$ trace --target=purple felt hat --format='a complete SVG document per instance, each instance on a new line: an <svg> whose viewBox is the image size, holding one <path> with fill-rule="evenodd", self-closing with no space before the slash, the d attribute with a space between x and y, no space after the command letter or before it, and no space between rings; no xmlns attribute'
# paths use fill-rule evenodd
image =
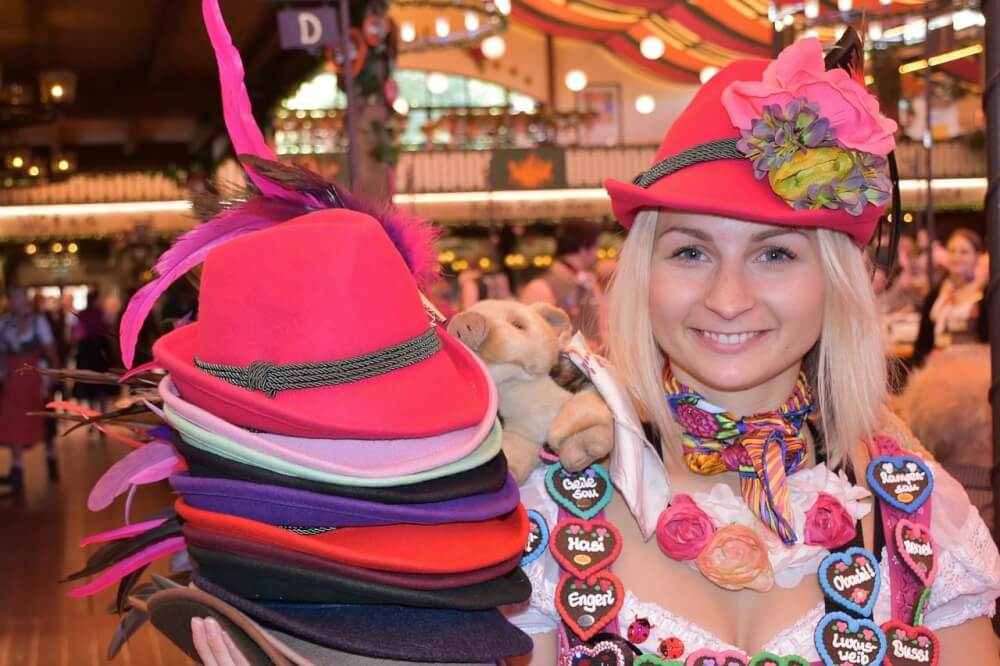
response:
<svg viewBox="0 0 1000 666"><path fill-rule="evenodd" d="M397 524L416 524L427 525L488 520L509 513L519 503L519 492L515 481L509 476L504 486L497 492L438 502L419 504L384 504L284 487L217 478L195 477L182 473L170 477L170 485L184 497L186 503L196 508L238 516L274 525L293 525L301 527L356 527Z"/></svg>

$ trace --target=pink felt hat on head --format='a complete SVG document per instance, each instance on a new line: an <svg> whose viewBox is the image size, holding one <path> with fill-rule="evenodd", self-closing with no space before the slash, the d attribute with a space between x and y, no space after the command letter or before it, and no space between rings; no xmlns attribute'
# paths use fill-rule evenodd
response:
<svg viewBox="0 0 1000 666"><path fill-rule="evenodd" d="M611 180L605 182L616 218L628 229L642 209L663 209L719 216L781 226L833 229L850 235L859 246L868 243L892 192L885 158L893 148L896 123L880 114L877 101L845 69L825 69L822 49L817 39L802 39L785 49L774 61L740 60L727 65L702 87L667 132L651 168L629 183Z"/></svg>
<svg viewBox="0 0 1000 666"><path fill-rule="evenodd" d="M183 399L229 423L270 433L300 437L351 439L401 439L424 438L479 426L490 417L490 378L472 353L440 327L425 308L413 275L381 224L367 214L340 208L317 211L220 245L207 254L202 275L198 321L166 334L154 344L154 358L169 372Z"/></svg>
<svg viewBox="0 0 1000 666"><path fill-rule="evenodd" d="M481 421L477 425L424 438L387 440L310 438L251 431L232 424L182 398L168 375L160 382L159 393L167 407L181 417L210 432L252 450L300 465L333 474L366 478L406 476L441 467L471 454L489 435L496 421L498 393L493 382L488 383L488 405Z"/></svg>

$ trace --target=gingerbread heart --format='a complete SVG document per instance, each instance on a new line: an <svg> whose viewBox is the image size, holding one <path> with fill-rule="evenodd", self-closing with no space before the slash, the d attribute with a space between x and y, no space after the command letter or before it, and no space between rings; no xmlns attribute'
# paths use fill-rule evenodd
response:
<svg viewBox="0 0 1000 666"><path fill-rule="evenodd" d="M867 476L871 489L882 499L894 507L907 513L914 513L929 497L933 486L933 479L929 468L921 459L911 456L879 456L872 460L867 469Z"/></svg>
<svg viewBox="0 0 1000 666"><path fill-rule="evenodd" d="M767 652L762 652L754 656L751 660L749 666L810 666L810 661L798 655L780 656Z"/></svg>
<svg viewBox="0 0 1000 666"><path fill-rule="evenodd" d="M601 641L592 646L580 645L574 647L570 650L567 661L570 666L627 666L626 656L619 645L610 641Z"/></svg>
<svg viewBox="0 0 1000 666"><path fill-rule="evenodd" d="M880 627L870 620L859 620L851 617L845 613L838 611L826 614L817 626L815 633L815 643L822 662L827 666L865 666L882 663L887 647L886 638Z"/></svg>
<svg viewBox="0 0 1000 666"><path fill-rule="evenodd" d="M925 627L916 627L894 620L889 620L881 626L888 642L888 646L885 656L885 663L890 666L936 666L939 660L940 652L940 646L937 636L929 629Z"/></svg>
<svg viewBox="0 0 1000 666"><path fill-rule="evenodd" d="M683 662L680 660L668 660L652 654L645 654L638 657L634 662L634 666L683 666Z"/></svg>
<svg viewBox="0 0 1000 666"><path fill-rule="evenodd" d="M579 579L567 574L562 577L556 590L556 606L559 613L571 631L583 640L588 640L616 617L621 608L624 596L622 583L616 576L603 570L585 580Z"/></svg>
<svg viewBox="0 0 1000 666"><path fill-rule="evenodd" d="M689 654L684 663L684 666L748 666L748 659L743 653L735 651L717 651L706 649L701 649Z"/></svg>
<svg viewBox="0 0 1000 666"><path fill-rule="evenodd" d="M897 550L901 559L914 573L926 589L930 587L937 572L936 546L928 527L910 521L906 519L899 519L895 529L895 537Z"/></svg>
<svg viewBox="0 0 1000 666"><path fill-rule="evenodd" d="M529 533L527 542L524 549L521 561L521 566L527 565L542 555L548 546L550 536L547 524L543 516L537 510L528 510L527 514L529 522Z"/></svg>
<svg viewBox="0 0 1000 666"><path fill-rule="evenodd" d="M586 520L591 519L607 506L612 497L612 485L607 471L600 465L594 464L583 470L574 473L566 471L559 463L549 466L545 480L548 492L557 503L574 516Z"/></svg>
<svg viewBox="0 0 1000 666"><path fill-rule="evenodd" d="M853 547L841 552L832 553L821 562L819 569L819 579L821 586L828 597L840 605L860 615L870 616L874 607L879 588L880 578L880 569L877 561L871 553L861 548Z"/></svg>
<svg viewBox="0 0 1000 666"><path fill-rule="evenodd" d="M553 530L550 548L554 557L563 568L578 578L584 578L610 565L619 555L622 545L620 532L609 522L602 520L585 521L569 517L559 522Z"/></svg>

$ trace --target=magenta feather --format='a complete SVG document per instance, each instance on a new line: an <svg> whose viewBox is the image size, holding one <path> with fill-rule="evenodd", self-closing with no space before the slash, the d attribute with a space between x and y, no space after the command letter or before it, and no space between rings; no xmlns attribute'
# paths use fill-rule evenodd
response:
<svg viewBox="0 0 1000 666"><path fill-rule="evenodd" d="M188 271L202 262L211 249L244 234L268 228L303 212L300 206L289 202L260 197L238 207L228 209L212 220L202 223L180 237L173 244L158 260L154 268L157 278L141 288L131 299L122 317L119 331L122 357L125 367L129 368L133 365L136 342L143 323L159 297L167 288Z"/></svg>
<svg viewBox="0 0 1000 666"><path fill-rule="evenodd" d="M183 461L171 445L165 442L154 441L136 449L110 467L95 484L89 496L87 504L89 511L99 511L108 507L118 496L134 486L158 481L167 478Z"/></svg>
<svg viewBox="0 0 1000 666"><path fill-rule="evenodd" d="M166 522L167 518L159 518L125 526L86 537L79 542L81 547L96 543L102 543L130 538L136 536L154 528Z"/></svg>
<svg viewBox="0 0 1000 666"><path fill-rule="evenodd" d="M426 289L439 276L439 265L434 249L434 244L440 234L439 230L425 220L408 214L392 206L378 207L367 204L361 199L342 190L338 190L347 208L371 215L378 221L403 257L421 289Z"/></svg>
<svg viewBox="0 0 1000 666"><path fill-rule="evenodd" d="M239 52L235 47L222 15L218 0L203 0L202 5L203 18L216 58L220 83L224 120L230 139L237 154L252 154L264 159L275 160L276 156L266 143L253 115L248 93L244 80L245 72ZM246 173L263 194L283 198L288 195L282 188L261 178L248 168Z"/></svg>
<svg viewBox="0 0 1000 666"><path fill-rule="evenodd" d="M132 572L152 562L185 548L185 540L183 536L177 536L166 539L140 551L118 562L89 583L71 590L66 594L70 597L79 597L88 596L107 588L114 584Z"/></svg>

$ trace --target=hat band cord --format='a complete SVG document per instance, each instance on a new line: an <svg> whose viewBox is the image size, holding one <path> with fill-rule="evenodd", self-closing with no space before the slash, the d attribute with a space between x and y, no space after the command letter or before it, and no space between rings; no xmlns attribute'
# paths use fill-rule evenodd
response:
<svg viewBox="0 0 1000 666"><path fill-rule="evenodd" d="M737 147L738 139L721 139L700 144L673 156L663 159L635 178L633 184L645 189L664 177L689 166L703 162L727 159L746 159L746 155L739 151Z"/></svg>
<svg viewBox="0 0 1000 666"><path fill-rule="evenodd" d="M262 391L272 398L280 391L346 384L381 375L415 364L428 358L442 349L442 342L432 326L428 331L419 336L387 348L352 358L328 362L304 363L280 365L265 361L254 361L248 366L238 366L210 363L195 359L196 366L202 370L233 385L253 391Z"/></svg>

